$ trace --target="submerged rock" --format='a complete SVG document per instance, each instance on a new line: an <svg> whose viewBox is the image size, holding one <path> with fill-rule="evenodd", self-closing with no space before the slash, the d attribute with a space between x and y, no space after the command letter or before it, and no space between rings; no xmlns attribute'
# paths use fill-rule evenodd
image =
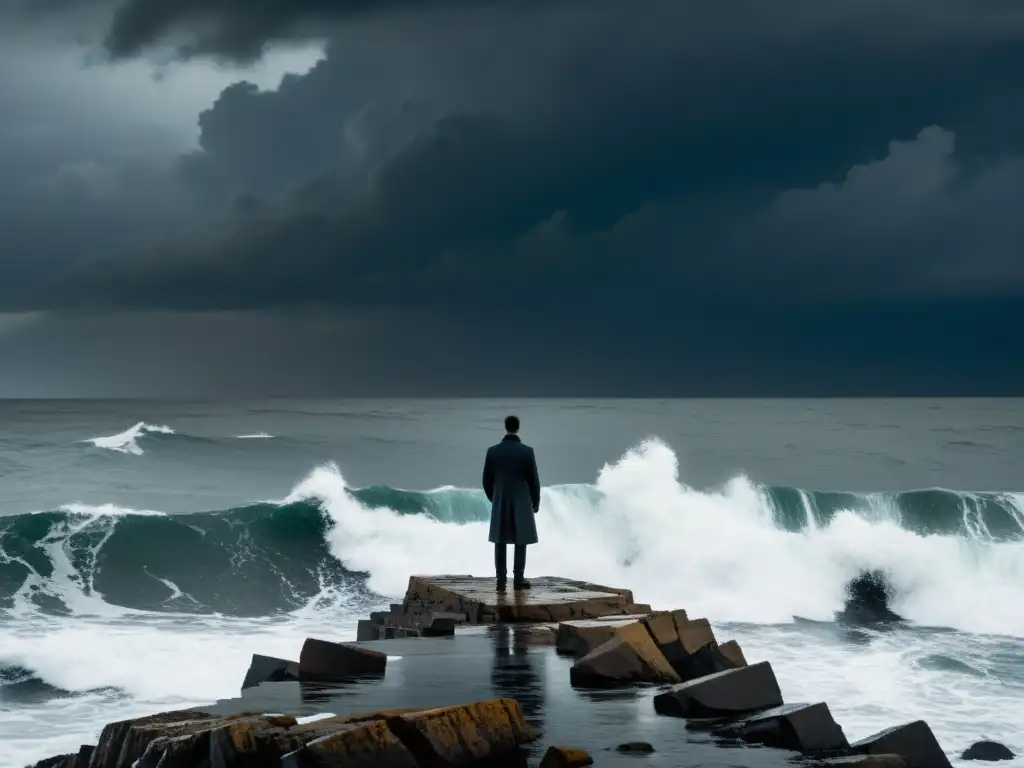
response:
<svg viewBox="0 0 1024 768"><path fill-rule="evenodd" d="M1001 743L984 740L974 744L961 754L961 759L967 760L986 761L993 761L1012 760L1017 756L1010 749Z"/></svg>
<svg viewBox="0 0 1024 768"><path fill-rule="evenodd" d="M634 742L628 742L617 745L616 750L621 753L634 754L650 754L655 752L654 746L647 742L636 741Z"/></svg>
<svg viewBox="0 0 1024 768"><path fill-rule="evenodd" d="M593 764L594 760L589 753L584 750L565 746L552 746L547 750L540 763L539 768L584 768Z"/></svg>
<svg viewBox="0 0 1024 768"><path fill-rule="evenodd" d="M836 620L841 623L857 625L885 625L903 622L903 618L889 609L889 603L895 594L894 590L882 570L863 571L846 585L846 600L843 610L836 614Z"/></svg>

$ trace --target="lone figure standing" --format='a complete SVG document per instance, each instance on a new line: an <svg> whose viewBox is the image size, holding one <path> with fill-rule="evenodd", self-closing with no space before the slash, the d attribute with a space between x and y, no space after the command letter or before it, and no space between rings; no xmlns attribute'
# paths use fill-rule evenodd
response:
<svg viewBox="0 0 1024 768"><path fill-rule="evenodd" d="M488 448L483 473L483 489L492 504L489 539L495 546L495 566L498 590L505 590L507 582L507 544L514 544L513 588L517 590L529 589L531 585L524 577L527 545L539 542L534 516L539 511L540 497L540 484L534 449L522 443L518 435L520 424L518 417L510 415L504 419L505 435L501 442Z"/></svg>

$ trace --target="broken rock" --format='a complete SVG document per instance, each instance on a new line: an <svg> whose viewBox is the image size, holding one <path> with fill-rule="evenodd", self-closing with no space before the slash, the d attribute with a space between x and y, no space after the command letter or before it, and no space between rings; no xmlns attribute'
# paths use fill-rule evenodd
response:
<svg viewBox="0 0 1024 768"><path fill-rule="evenodd" d="M297 681L299 677L299 667L297 662L257 654L253 654L250 665L242 684L242 690L267 682Z"/></svg>
<svg viewBox="0 0 1024 768"><path fill-rule="evenodd" d="M623 615L598 619L580 620L561 622L558 626L556 641L556 648L559 652L569 654L578 657L584 656L614 637L618 628L637 623L644 617L637 615Z"/></svg>
<svg viewBox="0 0 1024 768"><path fill-rule="evenodd" d="M949 761L926 722L920 720L890 728L854 743L850 748L850 753L873 755L885 753L897 754L904 758L911 768L950 768Z"/></svg>
<svg viewBox="0 0 1024 768"><path fill-rule="evenodd" d="M834 720L826 703L782 705L781 706L758 714L743 721L720 728L715 731L719 735L733 736L748 742L775 748L795 751L808 756L825 756L837 754L847 749L848 743L842 729Z"/></svg>
<svg viewBox="0 0 1024 768"><path fill-rule="evenodd" d="M740 667L712 674L685 682L654 698L655 711L659 714L687 718L704 718L740 715L755 711L781 706L783 702L781 691L769 662L765 661L752 666Z"/></svg>
<svg viewBox="0 0 1024 768"><path fill-rule="evenodd" d="M336 643L309 637L304 643L300 654L299 665L299 679L317 682L343 681L362 676L383 675L386 669L387 655L378 651L347 643Z"/></svg>
<svg viewBox="0 0 1024 768"><path fill-rule="evenodd" d="M587 686L603 686L637 682L662 682L679 683L681 679L666 659L642 623L636 622L617 629L614 637L577 661L570 670L570 681L572 685Z"/></svg>

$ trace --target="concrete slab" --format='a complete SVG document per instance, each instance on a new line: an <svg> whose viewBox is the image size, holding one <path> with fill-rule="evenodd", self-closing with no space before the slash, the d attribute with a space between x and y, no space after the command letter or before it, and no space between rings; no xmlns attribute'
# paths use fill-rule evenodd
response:
<svg viewBox="0 0 1024 768"><path fill-rule="evenodd" d="M612 588L564 578L544 577L531 579L532 589L515 592L510 585L507 591L498 592L494 579L461 575L411 576L403 605L407 612L421 608L466 614L468 623L556 622L631 613L634 601L631 590Z"/></svg>

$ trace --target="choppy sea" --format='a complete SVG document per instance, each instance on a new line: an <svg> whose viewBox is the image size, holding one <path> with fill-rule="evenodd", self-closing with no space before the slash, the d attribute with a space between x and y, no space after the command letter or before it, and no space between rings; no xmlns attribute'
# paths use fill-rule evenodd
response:
<svg viewBox="0 0 1024 768"><path fill-rule="evenodd" d="M501 435L501 418L509 411L521 415L524 440L536 448L543 487L538 545L529 549L528 574L565 576L632 588L639 600L710 618L719 636L739 639L749 659L771 659L787 700L826 700L851 740L911 718L926 718L952 759L979 738L995 739L1024 754L1024 400L524 400L261 401L263 402L0 401L0 766L13 768L93 742L104 722L236 696L251 652L294 657L307 634L352 639L357 618L401 595L411 572L492 573L486 501L478 487L484 449ZM910 621L893 631L841 631L831 620L843 604L845 584L865 568L883 570L896 593L891 607Z"/></svg>

